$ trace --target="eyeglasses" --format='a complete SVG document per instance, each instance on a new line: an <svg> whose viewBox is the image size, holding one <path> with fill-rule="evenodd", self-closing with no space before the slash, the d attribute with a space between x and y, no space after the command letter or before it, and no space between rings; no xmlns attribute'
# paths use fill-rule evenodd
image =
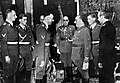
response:
<svg viewBox="0 0 120 83"><path fill-rule="evenodd" d="M69 21L67 20L62 20L65 21Z"/></svg>

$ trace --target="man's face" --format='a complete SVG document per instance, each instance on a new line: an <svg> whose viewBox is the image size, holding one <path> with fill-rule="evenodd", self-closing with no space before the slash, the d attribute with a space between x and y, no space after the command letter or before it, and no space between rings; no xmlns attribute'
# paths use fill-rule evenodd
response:
<svg viewBox="0 0 120 83"><path fill-rule="evenodd" d="M76 24L76 27L79 27L84 24L82 20L81 18L80 20L80 16L77 16L75 19L74 23Z"/></svg>
<svg viewBox="0 0 120 83"><path fill-rule="evenodd" d="M69 21L68 17L66 15L63 19L63 25L66 26L68 25Z"/></svg>
<svg viewBox="0 0 120 83"><path fill-rule="evenodd" d="M27 25L27 17L22 17L24 18L20 19L20 24L25 25L23 26Z"/></svg>
<svg viewBox="0 0 120 83"><path fill-rule="evenodd" d="M103 23L104 16L100 13L102 12L98 12L98 20L102 25Z"/></svg>
<svg viewBox="0 0 120 83"><path fill-rule="evenodd" d="M9 17L11 21L15 21L17 17L16 14L16 13L13 9L12 12L8 14L8 18Z"/></svg>
<svg viewBox="0 0 120 83"><path fill-rule="evenodd" d="M53 17L54 18L53 14L50 14L48 18L48 25L49 25L53 24L51 23L54 22L54 21Z"/></svg>
<svg viewBox="0 0 120 83"><path fill-rule="evenodd" d="M91 17L91 16L90 14L87 18L89 25L93 25L91 24L95 23L96 18Z"/></svg>

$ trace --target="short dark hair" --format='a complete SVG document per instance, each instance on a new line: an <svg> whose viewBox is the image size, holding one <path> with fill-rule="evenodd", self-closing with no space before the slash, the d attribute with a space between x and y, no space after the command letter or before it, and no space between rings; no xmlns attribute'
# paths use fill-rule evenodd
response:
<svg viewBox="0 0 120 83"><path fill-rule="evenodd" d="M17 12L19 8L18 9L18 5L14 4L12 4L10 8L10 9L15 11L16 12Z"/></svg>
<svg viewBox="0 0 120 83"><path fill-rule="evenodd" d="M98 17L96 12L92 13L90 13L87 15L93 17L91 18L96 18L96 20L94 21L98 22Z"/></svg>
<svg viewBox="0 0 120 83"><path fill-rule="evenodd" d="M100 15L102 16L103 15L106 19L110 19L111 17L111 13L104 10L101 10L103 11L99 11L101 12Z"/></svg>
<svg viewBox="0 0 120 83"><path fill-rule="evenodd" d="M82 18L82 22L83 21L85 26L87 27L88 26L87 15L88 14L80 14L82 15L78 15L81 20Z"/></svg>
<svg viewBox="0 0 120 83"><path fill-rule="evenodd" d="M12 12L12 10L10 9L8 9L5 11L6 17L8 13Z"/></svg>
<svg viewBox="0 0 120 83"><path fill-rule="evenodd" d="M97 15L94 13L89 13L88 16L91 16L93 18L97 18Z"/></svg>
<svg viewBox="0 0 120 83"><path fill-rule="evenodd" d="M26 17L28 16L26 15L22 13L22 14L19 15L19 19L23 19L21 18Z"/></svg>

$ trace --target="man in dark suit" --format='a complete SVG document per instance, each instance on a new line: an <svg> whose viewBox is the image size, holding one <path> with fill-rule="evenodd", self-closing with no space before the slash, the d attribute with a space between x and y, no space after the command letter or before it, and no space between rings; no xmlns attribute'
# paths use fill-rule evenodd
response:
<svg viewBox="0 0 120 83"><path fill-rule="evenodd" d="M39 83L45 83L46 80L44 79L46 67L50 54L49 49L50 42L49 44L50 40L50 34L48 30L49 26L50 25L51 25L54 20L53 19L54 15L53 17L53 14L48 13L48 14L43 15L45 16L44 20L36 29L36 44L35 48L33 52L33 60L37 59L36 60L36 68L35 73L36 71L36 75L35 79L36 77L36 82Z"/></svg>
<svg viewBox="0 0 120 83"><path fill-rule="evenodd" d="M98 76L99 72L98 71L98 64L97 66L98 62L99 50L99 35L101 27L98 23L97 20L97 15L94 13L90 13L87 17L90 28L91 38L92 43L91 46L91 53L93 57L93 59L89 61L90 66L89 67L90 71L89 69L89 76L93 78Z"/></svg>
<svg viewBox="0 0 120 83"><path fill-rule="evenodd" d="M69 25L69 18L66 16L64 16L63 19L63 25L58 28L57 31L56 37L56 41L58 48L59 49L61 54L60 55L61 62L62 60L64 64L65 74L66 72L65 77L66 80L67 78L70 82L69 78L71 78L71 71L72 73L71 68L71 61L72 63L71 58L72 44L72 42L68 40L71 40L74 34L75 30L75 26L71 25Z"/></svg>
<svg viewBox="0 0 120 83"><path fill-rule="evenodd" d="M1 25L0 34L1 50L1 55L3 67L3 73L5 74L5 78L3 79L5 79L5 83L14 83L14 77L17 70L19 57L18 52L18 33L16 28L14 27L13 26L13 21L15 21L16 17L17 19L16 12L13 10L10 9L6 10L6 20L2 26Z"/></svg>
<svg viewBox="0 0 120 83"><path fill-rule="evenodd" d="M34 45L34 40L31 28L27 25L27 16L23 14L20 14L19 16L19 20L20 24L15 27L18 29L19 41L19 52L21 59L25 60L24 61L23 64L21 60L21 65L19 65L20 67L18 70L17 75L16 79L17 77L17 83L30 83L31 72L33 59L32 58L32 49L31 49Z"/></svg>
<svg viewBox="0 0 120 83"><path fill-rule="evenodd" d="M100 33L100 37L99 50L98 65L100 69L100 80L99 78L100 83L114 83L114 71L115 63L116 51L115 47L116 43L115 44L116 36L116 31L114 25L109 21L110 17L110 14L108 12L104 11L100 11L99 13L98 11L98 19L102 25Z"/></svg>

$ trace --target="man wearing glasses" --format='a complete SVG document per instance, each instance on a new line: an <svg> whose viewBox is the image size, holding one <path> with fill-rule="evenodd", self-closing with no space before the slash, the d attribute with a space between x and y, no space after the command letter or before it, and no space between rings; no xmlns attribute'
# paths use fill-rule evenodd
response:
<svg viewBox="0 0 120 83"><path fill-rule="evenodd" d="M18 70L16 80L17 78L17 83L30 83L30 79L32 66L32 59L33 61L32 56L32 51L31 47L32 49L34 45L34 40L31 28L27 25L27 16L23 14L20 14L19 16L19 20L20 24L15 27L18 29L19 43L19 53L20 57L23 61L22 60L19 66L19 69Z"/></svg>
<svg viewBox="0 0 120 83"><path fill-rule="evenodd" d="M64 65L65 75L65 79L63 80L67 81L71 81L71 73L72 75L71 66L71 54L72 48L71 47L72 41L70 41L72 38L74 34L75 28L73 25L69 25L69 18L66 16L64 16L63 19L63 25L61 26L57 29L56 40L57 46L60 51L60 58L62 62L63 60Z"/></svg>

